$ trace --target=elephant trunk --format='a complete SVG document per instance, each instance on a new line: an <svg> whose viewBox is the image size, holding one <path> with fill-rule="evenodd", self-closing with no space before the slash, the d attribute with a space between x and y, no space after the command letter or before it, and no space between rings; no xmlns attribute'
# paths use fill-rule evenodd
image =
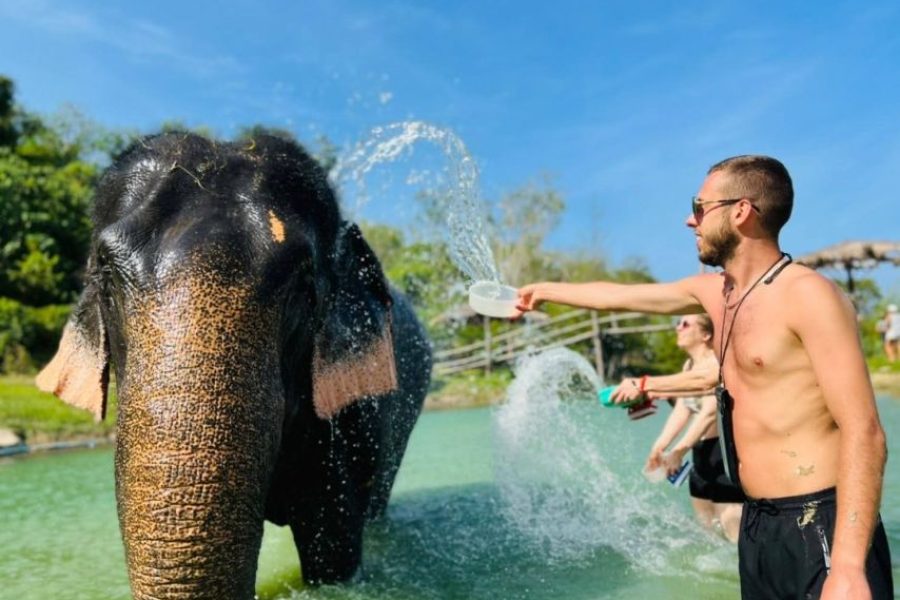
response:
<svg viewBox="0 0 900 600"><path fill-rule="evenodd" d="M189 280L177 283L141 301L126 324L127 356L120 382L116 458L116 491L119 517L134 598L252 598L263 527L264 503L280 439L284 402L275 341L259 332L275 332L276 311L259 304L247 286Z"/></svg>

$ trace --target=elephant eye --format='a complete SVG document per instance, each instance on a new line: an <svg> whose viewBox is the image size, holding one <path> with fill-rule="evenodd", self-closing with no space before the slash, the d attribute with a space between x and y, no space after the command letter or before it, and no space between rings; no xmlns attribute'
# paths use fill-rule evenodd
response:
<svg viewBox="0 0 900 600"><path fill-rule="evenodd" d="M106 302L118 297L120 292L133 292L136 286L137 279L133 266L126 256L121 255L114 249L102 243L97 246L94 257L95 262L92 275L94 281Z"/></svg>
<svg viewBox="0 0 900 600"><path fill-rule="evenodd" d="M96 270L102 275L108 275L111 270L111 264L109 253L105 247L102 247L97 250L95 266Z"/></svg>
<svg viewBox="0 0 900 600"><path fill-rule="evenodd" d="M114 225L107 228L100 234L94 254L97 274L105 281L115 281L119 283L132 284L141 280L142 266L141 260L137 253L131 249L133 244L126 240L134 239L135 235L126 234L118 227Z"/></svg>
<svg viewBox="0 0 900 600"><path fill-rule="evenodd" d="M92 259L92 265L89 265L89 270L90 276L97 284L105 287L108 283L112 274L112 270L110 257L107 251L101 247L96 250Z"/></svg>

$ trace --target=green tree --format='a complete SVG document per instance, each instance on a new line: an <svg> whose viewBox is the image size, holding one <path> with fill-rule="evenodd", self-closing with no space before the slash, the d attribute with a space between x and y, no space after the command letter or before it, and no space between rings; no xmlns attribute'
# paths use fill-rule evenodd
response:
<svg viewBox="0 0 900 600"><path fill-rule="evenodd" d="M865 278L854 280L854 290L851 295L846 279L839 277L832 279L852 300L857 312L861 315L870 315L878 305L882 298L882 293L876 282L873 279Z"/></svg>
<svg viewBox="0 0 900 600"><path fill-rule="evenodd" d="M545 177L539 182L531 182L501 197L486 216L485 228L494 258L502 280L514 284L548 278L559 273L554 262L554 257L543 249L545 238L556 226L565 207L564 199L552 186L552 179ZM418 233L417 239L443 240L442 244L447 244L447 215L450 192L444 189L430 189L419 192L416 197L419 207L415 229Z"/></svg>
<svg viewBox="0 0 900 600"><path fill-rule="evenodd" d="M885 299L881 290L873 279L863 278L854 281L854 291L851 295L846 279L839 277L832 279L852 300L858 314L862 346L865 355L869 358L884 356L883 345L883 334L877 330L877 324L884 316L886 308L890 302Z"/></svg>
<svg viewBox="0 0 900 600"><path fill-rule="evenodd" d="M14 98L15 90L13 80L0 75L0 147L10 148L15 146L17 137L17 130L14 124Z"/></svg>
<svg viewBox="0 0 900 600"><path fill-rule="evenodd" d="M39 131L32 135L20 136L16 148L0 147L0 294L34 306L74 301L80 288L79 271L85 260L90 233L89 209L92 185L97 173L96 166L71 157L75 153L51 133Z"/></svg>
<svg viewBox="0 0 900 600"><path fill-rule="evenodd" d="M386 225L363 222L360 226L368 242L377 255L388 278L396 287L408 297L424 321L428 322L452 305L462 302L464 297L459 271L451 261L446 248L442 243L413 242L408 244L401 230Z"/></svg>
<svg viewBox="0 0 900 600"><path fill-rule="evenodd" d="M323 134L316 137L311 146L310 151L326 172L330 172L338 162L340 148L331 141L326 135Z"/></svg>
<svg viewBox="0 0 900 600"><path fill-rule="evenodd" d="M213 139L216 137L214 131L210 127L205 125L189 126L183 120L177 119L171 119L163 122L159 127L160 133L173 133L190 132Z"/></svg>
<svg viewBox="0 0 900 600"><path fill-rule="evenodd" d="M540 183L531 182L503 196L496 205L492 222L497 233L493 249L503 281L519 283L544 279L553 266L543 248L547 235L555 229L565 208L565 202L561 194L553 188L550 177L544 177Z"/></svg>
<svg viewBox="0 0 900 600"><path fill-rule="evenodd" d="M250 141L257 137L265 135L276 137L295 142L297 141L296 137L293 132L286 129L272 126L268 126L260 124L253 124L255 125L246 126L239 128L238 134L234 137L236 141Z"/></svg>
<svg viewBox="0 0 900 600"><path fill-rule="evenodd" d="M15 104L15 86L10 79L0 76L0 306L0 370L29 369L33 359L45 361L54 348L71 303L76 299L81 287L80 275L86 258L91 228L89 213L93 185L98 174L100 163L128 143L129 135L110 132L96 125L71 108L45 119Z"/></svg>

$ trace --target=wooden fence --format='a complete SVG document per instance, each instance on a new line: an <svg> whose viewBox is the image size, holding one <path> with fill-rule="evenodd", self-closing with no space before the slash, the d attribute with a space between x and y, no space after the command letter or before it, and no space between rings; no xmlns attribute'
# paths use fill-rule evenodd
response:
<svg viewBox="0 0 900 600"><path fill-rule="evenodd" d="M444 375L474 369L483 369L489 373L493 364L513 362L521 355L569 345L592 339L594 359L598 373L604 373L604 361L602 349L601 336L654 332L672 329L670 324L628 324L629 321L644 320L648 316L642 313L617 313L601 316L595 310L579 309L556 316L542 322L525 323L507 332L493 336L486 317L483 341L457 347L435 351L435 374Z"/></svg>

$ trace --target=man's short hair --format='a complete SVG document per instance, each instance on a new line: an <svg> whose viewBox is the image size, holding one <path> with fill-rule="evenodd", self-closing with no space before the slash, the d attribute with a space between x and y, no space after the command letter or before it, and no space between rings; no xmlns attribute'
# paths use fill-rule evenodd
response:
<svg viewBox="0 0 900 600"><path fill-rule="evenodd" d="M759 211L761 226L773 239L777 239L779 232L791 215L793 203L793 189L791 177L783 164L774 158L761 155L740 155L723 160L710 167L708 174L721 171L728 175L723 192L729 198L750 198Z"/></svg>

